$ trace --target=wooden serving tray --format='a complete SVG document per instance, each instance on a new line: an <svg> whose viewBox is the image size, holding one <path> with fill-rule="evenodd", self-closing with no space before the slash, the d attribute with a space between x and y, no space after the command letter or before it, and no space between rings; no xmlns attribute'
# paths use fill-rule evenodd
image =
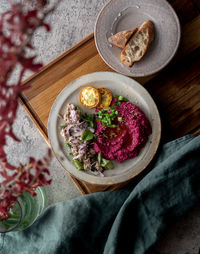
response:
<svg viewBox="0 0 200 254"><path fill-rule="evenodd" d="M200 134L200 5L198 1L193 0L175 0L170 2L178 13L182 27L182 38L179 50L175 58L170 65L158 74L152 76L141 78L135 78L139 83L143 84L152 96L156 103L160 112L162 121L163 129L162 139L166 141L189 133ZM57 96L65 86L75 79L85 74L100 71L113 71L103 61L96 50L93 33L79 43L51 62L47 65L38 73L27 79L24 83L30 84L31 88L25 91L20 97L20 101L36 125L38 129L48 143L47 128L47 123L50 110ZM74 182L80 191L85 194L105 190L113 190L121 187L126 183L108 187L93 185L83 182L71 176Z"/></svg>

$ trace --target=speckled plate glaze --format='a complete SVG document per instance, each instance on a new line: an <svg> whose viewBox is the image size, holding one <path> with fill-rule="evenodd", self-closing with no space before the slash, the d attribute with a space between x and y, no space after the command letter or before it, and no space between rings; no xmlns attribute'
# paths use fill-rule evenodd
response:
<svg viewBox="0 0 200 254"><path fill-rule="evenodd" d="M161 70L168 64L175 54L178 48L181 34L180 31L180 24L177 15L169 3L164 0L110 0L101 11L97 19L95 27L95 41L98 52L104 61L114 70L125 75L135 77L140 77L153 74ZM120 59L121 49L111 45L108 41L108 38L112 35L120 31L127 30L140 26L145 20L150 20L154 22L155 28L155 36L154 40L150 45L144 57L138 62L137 62L130 68L121 63Z"/></svg>
<svg viewBox="0 0 200 254"><path fill-rule="evenodd" d="M48 136L53 150L57 158L65 169L77 178L90 183L104 185L108 185L120 183L128 180L139 174L150 162L155 154L159 144L161 133L161 124L159 114L156 106L153 100L145 88L135 81L134 80L123 75L111 72L97 72L85 75L77 79L65 87L61 93L58 96L53 105L49 116L48 125ZM79 93L84 86L104 87L110 89L113 94L119 94L129 99L133 103L139 106L147 116L152 126L152 133L149 137L148 141L140 153L138 157L126 161L120 164L114 161L116 167L112 170L104 170L104 177L99 176L95 176L90 173L83 171L78 171L74 166L70 157L67 152L67 148L63 145L64 141L60 133L60 126L65 122L57 115L64 114L67 103L73 103L78 106L84 111L92 114L94 110L83 108L79 101Z"/></svg>

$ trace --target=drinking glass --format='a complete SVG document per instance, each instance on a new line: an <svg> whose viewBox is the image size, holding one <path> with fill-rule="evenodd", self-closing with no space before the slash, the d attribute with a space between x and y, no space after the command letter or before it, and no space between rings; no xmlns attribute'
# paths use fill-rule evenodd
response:
<svg viewBox="0 0 200 254"><path fill-rule="evenodd" d="M35 192L37 193L37 196L33 196L27 192L25 192L21 195L20 195L18 199L15 203L13 208L11 208L8 214L8 219L6 220L1 220L0 223L0 233L4 233L12 231L20 231L25 229L32 225L38 217L39 217L46 206L46 195L45 191L43 187L38 187Z"/></svg>

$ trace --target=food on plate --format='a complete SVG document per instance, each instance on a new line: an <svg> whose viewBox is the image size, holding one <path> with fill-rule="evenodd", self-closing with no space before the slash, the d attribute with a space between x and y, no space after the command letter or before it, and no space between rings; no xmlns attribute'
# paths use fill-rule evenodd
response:
<svg viewBox="0 0 200 254"><path fill-rule="evenodd" d="M98 89L97 89L93 87L85 87L81 90L80 95L80 101L83 106L89 108L93 108L97 107L97 106L100 102L101 97L99 92Z"/></svg>
<svg viewBox="0 0 200 254"><path fill-rule="evenodd" d="M140 29L136 28L132 30L127 30L119 32L116 34L108 38L108 41L113 45L123 49L120 56L120 59L122 63L129 67L133 67L132 66L135 62L140 61L145 54L148 48L150 43L153 41L154 37L154 25L152 21L148 20L143 23L139 28Z"/></svg>
<svg viewBox="0 0 200 254"><path fill-rule="evenodd" d="M108 38L108 41L113 45L123 49L126 45L129 39L138 29L136 27L135 29L129 30L121 31Z"/></svg>
<svg viewBox="0 0 200 254"><path fill-rule="evenodd" d="M144 22L138 30L130 39L125 47L121 53L121 54L120 58L122 63L129 67L130 67L136 62L140 60L145 54L149 45L153 39L154 37L154 25L152 21L148 20L149 21Z"/></svg>
<svg viewBox="0 0 200 254"><path fill-rule="evenodd" d="M103 157L109 160L113 160L115 159L120 163L128 159L136 157L139 153L142 148L146 143L148 139L148 137L152 132L150 123L145 115L139 108L139 107L128 101L121 101L117 100L109 111L106 111L110 114L114 114L116 115L110 126L110 124L106 125L104 121L98 121L95 133L97 137L94 142L94 150L98 153L102 153ZM102 115L98 111L99 118Z"/></svg>
<svg viewBox="0 0 200 254"><path fill-rule="evenodd" d="M98 108L104 108L108 107L111 103L112 99L112 94L108 89L104 88L98 88L98 90L100 93L101 97L101 101L99 105L98 104Z"/></svg>
<svg viewBox="0 0 200 254"><path fill-rule="evenodd" d="M81 111L81 109L73 104L68 104L63 119L64 123L61 127L61 134L64 138L64 144L68 152L71 157L75 167L79 170L83 170L92 173L92 174L104 176L103 171L107 169L113 169L114 165L112 161L115 160L119 163L137 156L146 143L152 131L150 123L142 110L137 106L121 95L111 95L111 103L109 102L108 106L104 108L100 108L100 104L92 115ZM112 92L102 87L100 93L106 94L106 103L108 103L107 95ZM103 96L102 99L104 101Z"/></svg>
<svg viewBox="0 0 200 254"><path fill-rule="evenodd" d="M106 160L102 155L100 160L98 155L93 148L93 142L96 136L94 133L96 129L92 128L94 125L94 117L89 115L86 113L82 114L79 108L72 104L67 104L66 111L63 117L64 123L61 127L61 134L63 137L65 142L64 143L69 154L72 158L75 167L79 170L89 171L94 174L103 176L102 172L105 169L113 169L113 164L110 160Z"/></svg>

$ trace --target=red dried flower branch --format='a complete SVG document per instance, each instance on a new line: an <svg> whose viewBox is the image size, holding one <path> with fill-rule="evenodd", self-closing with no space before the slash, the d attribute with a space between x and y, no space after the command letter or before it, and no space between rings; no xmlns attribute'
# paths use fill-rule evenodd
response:
<svg viewBox="0 0 200 254"><path fill-rule="evenodd" d="M26 191L35 196L36 194L34 190L39 186L46 184L47 185L51 183L51 180L46 180L45 174L49 175L49 171L47 168L49 165L51 158L50 152L47 157L45 157L41 160L36 160L32 157L29 158L29 163L26 165L19 164L21 165L18 167L13 169L12 174L9 174L8 170L6 167L6 163L1 162L2 171L1 174L5 180L1 183L0 196L0 219L8 219L8 208L12 207L12 206L17 199L19 195Z"/></svg>
<svg viewBox="0 0 200 254"><path fill-rule="evenodd" d="M26 1L26 5L21 3L14 3L10 0L9 1L11 8L0 15L0 163L1 169L0 174L4 179L0 186L0 219L6 219L8 215L8 211L13 205L19 195L26 191L30 192L33 195L35 195L34 189L45 184L50 184L51 181L46 179L46 175L50 175L47 167L50 160L50 154L42 160L38 161L31 157L29 161L28 165L20 165L16 167L10 164L7 159L7 155L5 151L6 140L6 136L9 136L16 141L20 141L15 135L13 131L13 124L16 116L18 105L18 97L21 92L29 87L21 84L24 73L28 70L36 72L42 67L42 63L35 63L36 55L29 57L30 51L33 55L34 48L31 42L32 37L36 29L43 26L48 31L50 30L50 26L45 23L45 17L56 8L58 1L52 7L48 8L48 4L46 0L42 0ZM16 67L20 67L20 73L17 81L13 84L9 84L10 78ZM34 5L30 8L27 2L28 2Z"/></svg>

